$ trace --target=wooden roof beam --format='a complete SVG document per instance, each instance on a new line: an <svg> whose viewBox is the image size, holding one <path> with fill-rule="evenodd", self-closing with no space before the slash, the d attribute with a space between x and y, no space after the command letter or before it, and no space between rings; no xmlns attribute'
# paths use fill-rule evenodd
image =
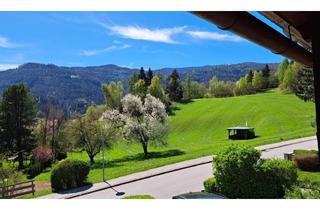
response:
<svg viewBox="0 0 320 210"><path fill-rule="evenodd" d="M247 12L210 12L212 11L204 12L200 12L194 11L192 13L216 25L221 29L230 31L236 34L260 45L270 50L274 53L279 54L294 60L307 66L312 67L312 53L296 43L292 41L282 34Z"/></svg>

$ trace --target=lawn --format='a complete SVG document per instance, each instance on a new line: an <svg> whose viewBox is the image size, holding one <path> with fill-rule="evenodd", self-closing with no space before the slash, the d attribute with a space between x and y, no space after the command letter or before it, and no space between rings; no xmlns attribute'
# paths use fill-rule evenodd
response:
<svg viewBox="0 0 320 210"><path fill-rule="evenodd" d="M312 181L310 182L315 182L319 184L320 184L320 172L311 172L303 171L299 170L298 173L299 179L300 181L307 180Z"/></svg>
<svg viewBox="0 0 320 210"><path fill-rule="evenodd" d="M310 126L314 113L314 104L310 102L304 102L291 94L284 94L275 89L269 92L246 96L215 99L199 99L186 104L175 104L175 111L169 118L170 132L168 138L168 145L165 147L150 147L151 158L147 159L143 159L142 148L138 145L122 143L116 144L111 151L106 151L108 162L106 172L108 179L117 177L189 159L215 154L226 147L232 144L245 144L253 146L277 142L284 140L314 135L316 130ZM255 127L257 138L251 140L241 141L228 140L226 128L232 126L241 125L245 125L246 121L249 126ZM88 181L94 183L102 181L102 167L101 154L96 156L96 163L92 165ZM86 153L82 152L68 154L68 158L85 160L89 161ZM37 180L50 180L50 169L34 178Z"/></svg>

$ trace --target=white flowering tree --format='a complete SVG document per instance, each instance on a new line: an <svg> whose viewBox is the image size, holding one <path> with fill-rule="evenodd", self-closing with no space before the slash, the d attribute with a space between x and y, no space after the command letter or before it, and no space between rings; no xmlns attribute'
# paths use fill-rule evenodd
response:
<svg viewBox="0 0 320 210"><path fill-rule="evenodd" d="M166 137L168 132L167 121L167 116L164 104L158 99L149 94L148 93L143 103L140 97L128 94L121 101L123 109L125 124L123 128L124 138L129 141L132 141L140 143L143 149L145 157L148 157L148 144L159 145L166 145Z"/></svg>

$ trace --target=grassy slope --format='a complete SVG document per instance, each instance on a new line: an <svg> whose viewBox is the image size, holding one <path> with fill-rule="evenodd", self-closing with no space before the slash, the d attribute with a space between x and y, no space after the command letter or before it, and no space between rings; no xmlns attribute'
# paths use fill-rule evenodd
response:
<svg viewBox="0 0 320 210"><path fill-rule="evenodd" d="M168 137L168 143L167 147L158 148L150 147L153 157L147 160L141 159L141 154L142 150L139 145L128 145L123 143L118 145L111 151L106 151L109 162L107 166L106 173L108 179L113 178L148 169L157 167L176 162L213 154L232 144L246 144L254 146L276 142L283 140L305 136L315 135L315 131L310 125L314 111L314 105L311 103L306 103L291 94L282 94L275 90L270 92L253 95L229 98L213 99L200 99L188 104L177 104L177 109L174 116L170 116L170 133ZM238 125L244 125L246 120L249 126L255 127L256 133L259 137L252 140L240 141L227 140L227 133L225 129L228 127ZM101 162L101 155L97 155L96 162L92 167L89 176L89 182L100 182L102 177ZM87 155L84 152L68 154L68 158L73 158L82 159L88 161ZM50 171L36 176L36 180L49 180Z"/></svg>

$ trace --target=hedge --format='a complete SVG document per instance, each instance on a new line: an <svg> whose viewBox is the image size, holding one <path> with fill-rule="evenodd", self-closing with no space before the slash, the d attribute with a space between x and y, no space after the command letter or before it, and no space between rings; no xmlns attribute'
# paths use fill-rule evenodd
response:
<svg viewBox="0 0 320 210"><path fill-rule="evenodd" d="M52 189L54 192L73 188L82 186L86 181L90 168L88 164L86 162L78 160L63 160L58 164L54 167L51 173L51 185Z"/></svg>

